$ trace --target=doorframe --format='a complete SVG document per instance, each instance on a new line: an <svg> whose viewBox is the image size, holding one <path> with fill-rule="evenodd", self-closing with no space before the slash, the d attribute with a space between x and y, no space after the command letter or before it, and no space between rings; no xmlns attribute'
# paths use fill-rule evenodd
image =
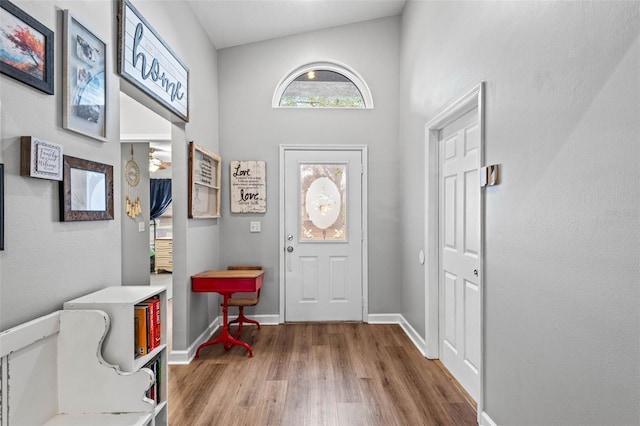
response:
<svg viewBox="0 0 640 426"><path fill-rule="evenodd" d="M475 108L477 109L480 140L479 171L484 163L485 127L485 114L484 103L485 93L484 82L480 82L464 95L453 102L440 112L425 125L425 213L426 217L424 242L427 254L426 258L425 279L425 319L426 323L425 350L425 357L432 359L439 359L440 327L439 282L440 278L439 225L439 131ZM484 266L485 223L484 212L484 191L480 190L480 249L479 258L480 268L479 281L480 305L480 363L479 370L480 390L477 405L479 421L483 408L484 386Z"/></svg>
<svg viewBox="0 0 640 426"><path fill-rule="evenodd" d="M285 269L286 265L285 250L286 242L284 237L285 233L285 199L284 195L285 155L286 151L360 151L362 160L362 178L361 182L362 194L361 222L362 226L362 243L361 247L362 253L362 322L368 322L368 249L368 189L367 185L368 167L368 147L364 145L302 145L280 144L279 149L279 242L279 321L282 325L285 321Z"/></svg>

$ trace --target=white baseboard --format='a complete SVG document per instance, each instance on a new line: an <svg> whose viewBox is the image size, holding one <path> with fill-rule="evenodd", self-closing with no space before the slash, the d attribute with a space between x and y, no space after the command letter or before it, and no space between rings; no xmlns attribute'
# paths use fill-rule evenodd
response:
<svg viewBox="0 0 640 426"><path fill-rule="evenodd" d="M404 317L400 314L370 314L366 321L371 324L399 324L403 330L422 355L426 357L426 342ZM220 316L215 319L201 335L191 344L187 350L172 350L169 355L168 363L172 365L189 364L195 356L195 352L200 345L209 340L222 324L222 317ZM248 318L259 321L261 325L277 325L281 324L279 314L272 315L260 315L248 316ZM489 416L486 412L482 411L479 421L479 426L498 426Z"/></svg>
<svg viewBox="0 0 640 426"><path fill-rule="evenodd" d="M222 324L222 317L220 316L215 319L201 335L191 344L187 350L172 350L169 355L168 363L171 365L189 364L195 356L195 352L200 345L208 341ZM247 318L259 321L261 325L279 325L279 315L275 315L263 315L247 316Z"/></svg>
<svg viewBox="0 0 640 426"><path fill-rule="evenodd" d="M222 324L222 320L221 317L217 317L197 339L191 344L187 350L171 350L169 354L168 364L171 365L189 364L195 356L195 352L199 346L209 340L212 336Z"/></svg>
<svg viewBox="0 0 640 426"><path fill-rule="evenodd" d="M369 314L367 320L368 323L373 324L400 324L403 318L401 314Z"/></svg>
<svg viewBox="0 0 640 426"><path fill-rule="evenodd" d="M497 424L491 419L487 413L483 411L481 415L479 426L497 426Z"/></svg>
<svg viewBox="0 0 640 426"><path fill-rule="evenodd" d="M371 324L399 324L403 330L422 355L425 356L425 351L426 345L425 341L408 322L401 314L368 314L367 322ZM195 356L195 352L200 345L209 340L212 336L222 324L222 317L220 316L215 319L203 333L191 344L187 350L171 350L168 363L171 365L188 364L192 361ZM273 315L262 315L246 316L249 318L258 321L263 325L276 325L280 324L278 313Z"/></svg>
<svg viewBox="0 0 640 426"><path fill-rule="evenodd" d="M272 315L254 315L252 316L250 315L246 317L257 321L262 325L279 325L280 323L280 318L278 314L274 314ZM220 321L222 321L221 318Z"/></svg>
<svg viewBox="0 0 640 426"><path fill-rule="evenodd" d="M403 330L422 355L425 356L426 352L426 342L419 334L401 314L372 314L368 316L368 323L375 324L399 324Z"/></svg>

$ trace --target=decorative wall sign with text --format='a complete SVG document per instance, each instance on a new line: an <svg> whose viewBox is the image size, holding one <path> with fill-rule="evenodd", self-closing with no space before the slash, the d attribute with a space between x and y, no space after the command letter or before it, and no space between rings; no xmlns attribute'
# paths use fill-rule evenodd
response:
<svg viewBox="0 0 640 426"><path fill-rule="evenodd" d="M221 159L218 155L199 145L194 142L190 142L189 157L189 206L188 218L216 218L220 217L220 189L221 171L220 167Z"/></svg>
<svg viewBox="0 0 640 426"><path fill-rule="evenodd" d="M119 12L119 31L118 66L120 75L135 86L149 95L185 122L189 122L189 70L132 4L127 0L121 0Z"/></svg>
<svg viewBox="0 0 640 426"><path fill-rule="evenodd" d="M61 145L45 141L39 138L30 136L21 136L21 154L20 171L21 175L33 177L60 181L63 180L63 149Z"/></svg>
<svg viewBox="0 0 640 426"><path fill-rule="evenodd" d="M230 179L231 213L266 213L266 165L264 161L240 161L234 160L230 162Z"/></svg>

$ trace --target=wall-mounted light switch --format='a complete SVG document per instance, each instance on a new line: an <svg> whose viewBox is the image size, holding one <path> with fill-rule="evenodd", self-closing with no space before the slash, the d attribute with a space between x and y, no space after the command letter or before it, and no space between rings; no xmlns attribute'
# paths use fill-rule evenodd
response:
<svg viewBox="0 0 640 426"><path fill-rule="evenodd" d="M261 232L261 222L250 222L250 232L253 233L257 233Z"/></svg>
<svg viewBox="0 0 640 426"><path fill-rule="evenodd" d="M143 222L139 222L138 225L139 232L144 232L145 230L145 223Z"/></svg>

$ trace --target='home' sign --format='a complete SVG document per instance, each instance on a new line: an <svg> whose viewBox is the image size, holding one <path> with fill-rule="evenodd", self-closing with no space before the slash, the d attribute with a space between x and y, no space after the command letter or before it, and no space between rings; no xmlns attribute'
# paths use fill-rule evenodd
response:
<svg viewBox="0 0 640 426"><path fill-rule="evenodd" d="M152 97L184 121L189 122L189 106L188 102L189 86L189 70L148 23L136 8L127 0L121 0L119 14L119 45L118 54L119 72L122 77Z"/></svg>

